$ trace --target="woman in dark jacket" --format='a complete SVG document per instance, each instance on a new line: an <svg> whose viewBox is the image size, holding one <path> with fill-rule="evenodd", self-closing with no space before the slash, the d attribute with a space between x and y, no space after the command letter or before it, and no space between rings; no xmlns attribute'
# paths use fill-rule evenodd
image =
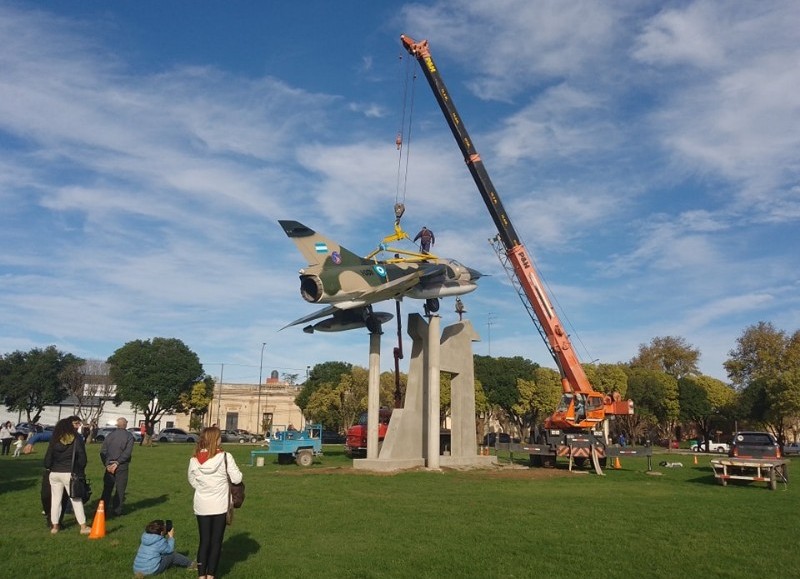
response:
<svg viewBox="0 0 800 579"><path fill-rule="evenodd" d="M49 470L49 480L51 488L51 505L50 514L52 526L51 533L58 533L59 529L58 521L61 515L61 498L65 490L68 489L72 472L84 477L87 458L84 442L78 432L80 420L75 417L69 417L59 421L56 425L45 455L44 462L45 468ZM86 520L82 498L70 498L76 519L80 525L80 534L89 534L91 530L86 524Z"/></svg>

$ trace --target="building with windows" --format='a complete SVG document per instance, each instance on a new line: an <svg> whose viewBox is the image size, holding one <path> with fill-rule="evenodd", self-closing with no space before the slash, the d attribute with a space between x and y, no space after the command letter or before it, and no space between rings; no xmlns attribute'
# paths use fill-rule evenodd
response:
<svg viewBox="0 0 800 579"><path fill-rule="evenodd" d="M261 384L245 384L217 383L209 410L204 418L204 426L216 424L222 429L227 430L241 429L253 433L263 434L271 431L274 426L284 431L290 424L299 429L305 424L301 409L295 403L295 398L301 389L299 385L288 383L280 380L277 371L272 371L271 375ZM189 429L190 415L176 415L175 427Z"/></svg>
<svg viewBox="0 0 800 579"><path fill-rule="evenodd" d="M215 424L226 430L246 430L252 433L263 434L272 430L273 426L285 431L290 424L299 429L305 425L301 409L294 403L301 386L280 380L276 370L261 384L216 383L211 405L203 418L203 427ZM53 425L61 418L75 414L81 416L87 425L94 420L99 427L115 425L117 417L127 418L129 427L139 427L144 418L143 414L132 407L128 402L114 403L115 386L107 385L101 390L87 383L81 396L69 396L59 404L44 407L38 422L42 425ZM167 413L154 426L154 432L173 427L190 431L190 415ZM21 422L26 418L21 412L8 413L4 420L10 420L14 423Z"/></svg>

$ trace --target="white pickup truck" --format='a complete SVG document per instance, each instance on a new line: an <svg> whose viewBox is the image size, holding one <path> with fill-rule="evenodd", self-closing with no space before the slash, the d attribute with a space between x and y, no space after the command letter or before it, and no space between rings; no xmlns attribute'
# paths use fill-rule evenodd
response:
<svg viewBox="0 0 800 579"><path fill-rule="evenodd" d="M793 455L800 455L800 443L797 442L793 443L787 443L784 447L784 456Z"/></svg>
<svg viewBox="0 0 800 579"><path fill-rule="evenodd" d="M730 449L730 445L726 443L718 442L710 442L708 447L710 452L715 452L721 454L727 454ZM690 450L697 452L706 452L706 441L698 444L696 443L690 447Z"/></svg>

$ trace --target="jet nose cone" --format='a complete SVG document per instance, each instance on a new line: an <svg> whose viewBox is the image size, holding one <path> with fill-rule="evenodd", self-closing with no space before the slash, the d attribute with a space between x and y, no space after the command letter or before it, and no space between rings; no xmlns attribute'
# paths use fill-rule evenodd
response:
<svg viewBox="0 0 800 579"><path fill-rule="evenodd" d="M470 275L470 279L472 280L476 280L484 276L482 273L474 269L468 267L466 268Z"/></svg>

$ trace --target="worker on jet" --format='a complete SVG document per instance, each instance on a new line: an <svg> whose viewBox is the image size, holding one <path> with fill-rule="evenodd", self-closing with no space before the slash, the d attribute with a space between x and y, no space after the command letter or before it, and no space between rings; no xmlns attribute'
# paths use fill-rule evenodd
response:
<svg viewBox="0 0 800 579"><path fill-rule="evenodd" d="M434 233L425 226L422 228L413 239L415 243L418 239L420 242L421 253L425 254L429 254L432 245L435 244L435 238Z"/></svg>

